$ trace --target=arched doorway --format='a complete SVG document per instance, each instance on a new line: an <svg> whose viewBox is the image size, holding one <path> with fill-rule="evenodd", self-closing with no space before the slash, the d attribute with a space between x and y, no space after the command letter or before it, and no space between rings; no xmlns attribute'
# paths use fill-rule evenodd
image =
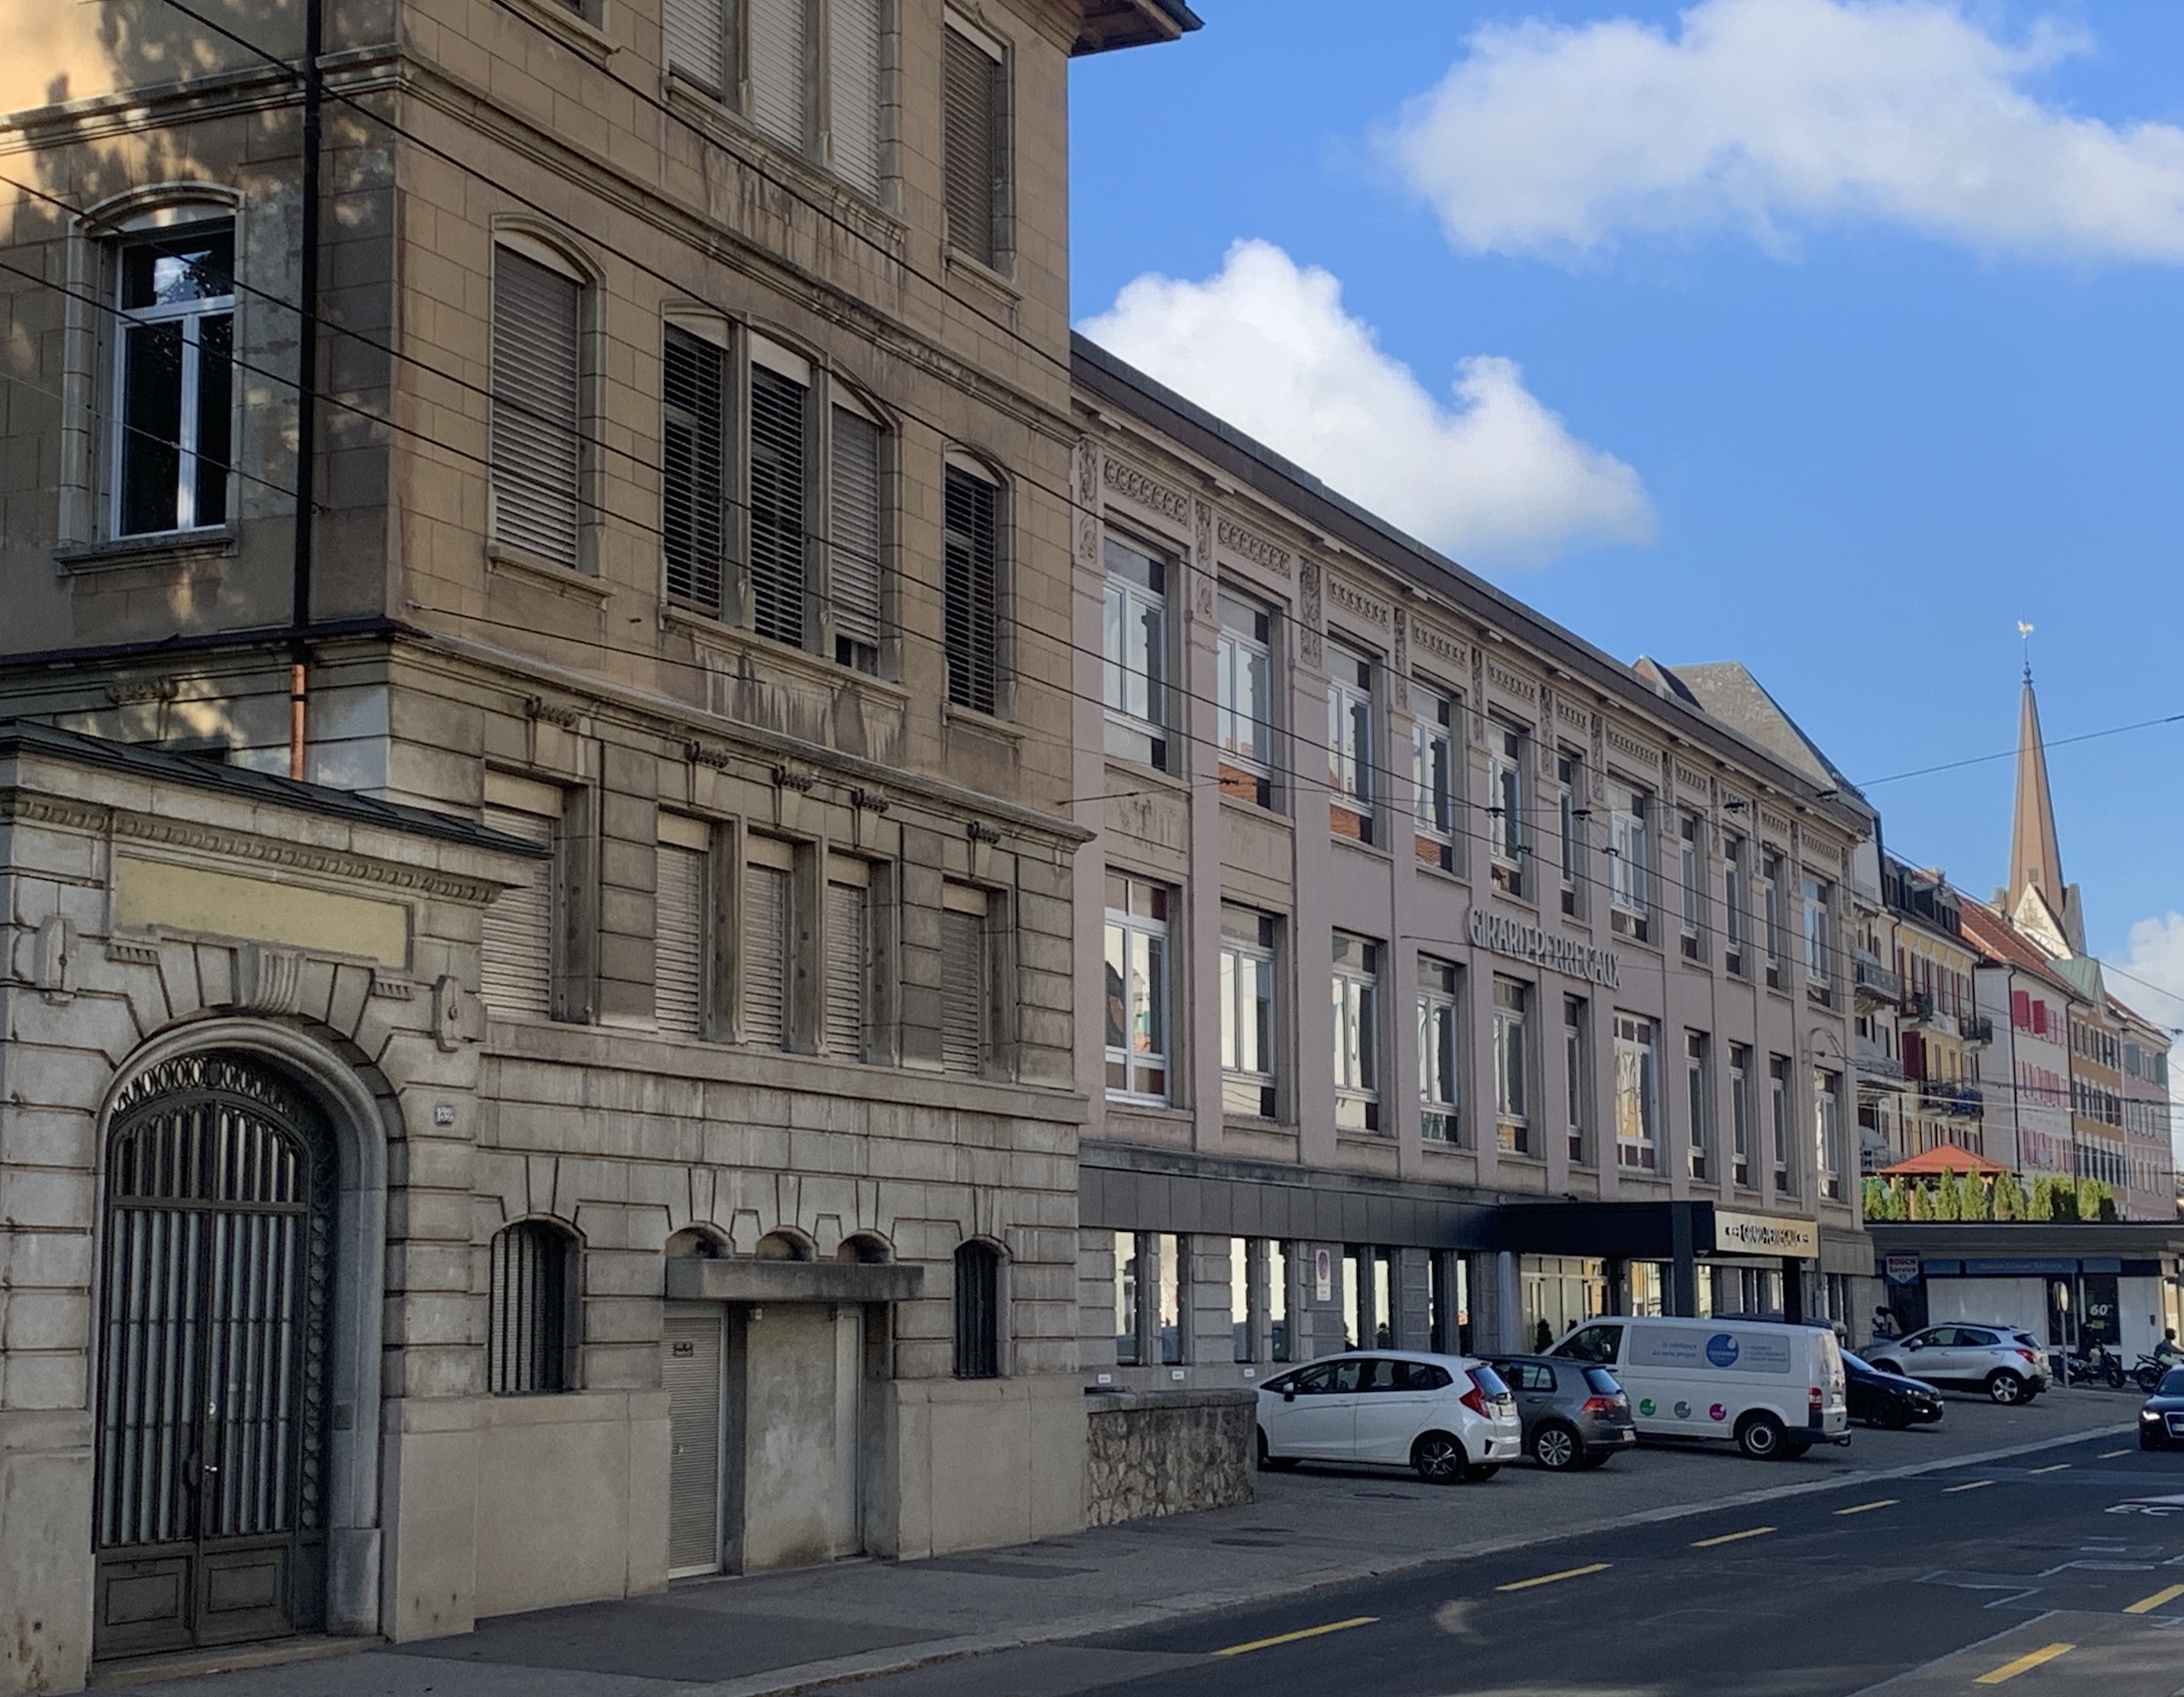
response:
<svg viewBox="0 0 2184 1697"><path fill-rule="evenodd" d="M136 1076L116 1097L107 1136L97 1380L95 1654L104 1657L270 1638L325 1622L329 1300L334 1276L338 1163L325 1118L282 1072L241 1053L213 1050L162 1060Z"/></svg>

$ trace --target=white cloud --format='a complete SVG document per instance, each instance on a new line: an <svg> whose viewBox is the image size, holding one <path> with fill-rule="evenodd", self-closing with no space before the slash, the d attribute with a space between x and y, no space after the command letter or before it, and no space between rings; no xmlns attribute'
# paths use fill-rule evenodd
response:
<svg viewBox="0 0 2184 1697"><path fill-rule="evenodd" d="M1470 564L1530 565L1579 541L1650 541L1653 517L1638 474L1627 464L1579 440L1524 386L1520 367L1507 359L1484 355L1461 361L1453 385L1454 407L1439 402L1404 365L1379 348L1371 328L1343 310L1339 279L1321 268L1299 267L1280 247L1259 239L1235 243L1218 274L1201 283L1145 274L1124 287L1109 310L1081 327L1091 338L1313 472L1334 489Z"/></svg>
<svg viewBox="0 0 2184 1697"><path fill-rule="evenodd" d="M1538 21L1481 28L1439 86L1410 104L1382 138L1407 178L1439 210L1451 241L1464 250L1582 254L1623 233L1692 233L1733 225L1772 249L1805 224L1861 219L1901 226L1975 249L2099 259L2184 260L2184 128L2159 122L2112 125L2078 116L2026 92L2027 78L2090 44L2045 22L2017 46L1995 38L1941 0L1704 0L1682 13L1677 35L1625 19L1571 27Z"/></svg>
<svg viewBox="0 0 2184 1697"><path fill-rule="evenodd" d="M2109 986L2117 996L2157 1024L2171 1027L2184 1025L2184 914L2173 910L2161 916L2134 922L2127 936L2125 956L2112 964L2131 975L2118 978ZM2172 1128L2179 1142L2179 1158L2184 1160L2184 1052L2171 1048L2170 1093L2179 1111L2172 1115Z"/></svg>

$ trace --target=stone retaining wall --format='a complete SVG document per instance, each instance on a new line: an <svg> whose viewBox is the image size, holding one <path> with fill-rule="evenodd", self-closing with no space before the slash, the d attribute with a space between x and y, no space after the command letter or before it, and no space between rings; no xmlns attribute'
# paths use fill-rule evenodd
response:
<svg viewBox="0 0 2184 1697"><path fill-rule="evenodd" d="M1088 1526L1249 1503L1256 1500L1254 1391L1246 1389L1088 1394L1085 1519Z"/></svg>

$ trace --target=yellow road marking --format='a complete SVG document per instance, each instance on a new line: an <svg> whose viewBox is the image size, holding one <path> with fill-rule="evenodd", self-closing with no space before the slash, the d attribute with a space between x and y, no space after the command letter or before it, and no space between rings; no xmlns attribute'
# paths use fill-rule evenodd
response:
<svg viewBox="0 0 2184 1697"><path fill-rule="evenodd" d="M2146 1614L2184 1595L2184 1583L2170 1586L2125 1608L2123 1611L2128 1614Z"/></svg>
<svg viewBox="0 0 2184 1697"><path fill-rule="evenodd" d="M2068 1470L2073 1465L2066 1462L2055 1464L2029 1470L2028 1476L2037 1476Z"/></svg>
<svg viewBox="0 0 2184 1697"><path fill-rule="evenodd" d="M1599 1562L1497 1586L1496 1591L1502 1592L1512 1592L1605 1571L1612 1563Z"/></svg>
<svg viewBox="0 0 2184 1697"><path fill-rule="evenodd" d="M1211 1653L1219 1657L1230 1657L1320 1636L1375 1622L1379 1617L1361 1616L1308 1628L1228 1647Z"/></svg>
<svg viewBox="0 0 2184 1697"><path fill-rule="evenodd" d="M2119 1449L2105 1452L2101 1452L2097 1459L2104 1460L2119 1458L2131 1454L2132 1450L2128 1449Z"/></svg>
<svg viewBox="0 0 2184 1697"><path fill-rule="evenodd" d="M1945 1488L1945 1494L1953 1494L1987 1487L1994 1483L1993 1480L1980 1480L1967 1483Z"/></svg>
<svg viewBox="0 0 2184 1697"><path fill-rule="evenodd" d="M1838 1510L1834 1512L1838 1516L1855 1515L1890 1506L1894 1506L1901 1500L1890 1499L1883 1499Z"/></svg>
<svg viewBox="0 0 2184 1697"><path fill-rule="evenodd" d="M1772 1533L1778 1529L1772 1526L1763 1526L1694 1541L1690 1547L1699 1549L1711 1548Z"/></svg>
<svg viewBox="0 0 2184 1697"><path fill-rule="evenodd" d="M1997 1685L2066 1654L2076 1647L2070 1643L2056 1642L2029 1652L1979 1676L1974 1682L1980 1685Z"/></svg>

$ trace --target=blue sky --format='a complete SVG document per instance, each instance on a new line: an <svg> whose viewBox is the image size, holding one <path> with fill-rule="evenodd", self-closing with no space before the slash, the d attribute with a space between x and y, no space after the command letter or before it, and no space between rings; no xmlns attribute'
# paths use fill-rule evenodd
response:
<svg viewBox="0 0 2184 1697"><path fill-rule="evenodd" d="M2184 386L2184 6L1714 0L1699 7L1399 0L1336 8L1289 0L1195 0L1207 27L1180 45L1080 62L1073 76L1074 311L1124 351L1366 500L1393 514L1617 656L1744 661L1856 780L2009 750L2016 729L2019 618L2037 624L2033 655L2049 741L2184 711L2184 492L2177 404ZM2184 722L2051 753L2067 874L2083 886L2092 947L2124 961L2132 924L2184 912ZM2005 875L2012 767L2006 760L1871 787L1890 846L1986 896ZM1328 389L1377 414L1392 396L1432 446L1381 490L1334 435L1283 439L1286 419L1330 411ZM1472 507L1418 496L1443 463L1452 483L1536 482L1537 499ZM1206 332L1259 312L1305 375L1266 379L1266 348ZM2139 937L2138 969L2184 990L2184 922ZM1506 425L1505 480L1461 473ZM2184 1025L2184 1003L2140 995L2148 1013ZM1148 272L1187 287L1144 286L1115 314L1118 292Z"/></svg>

